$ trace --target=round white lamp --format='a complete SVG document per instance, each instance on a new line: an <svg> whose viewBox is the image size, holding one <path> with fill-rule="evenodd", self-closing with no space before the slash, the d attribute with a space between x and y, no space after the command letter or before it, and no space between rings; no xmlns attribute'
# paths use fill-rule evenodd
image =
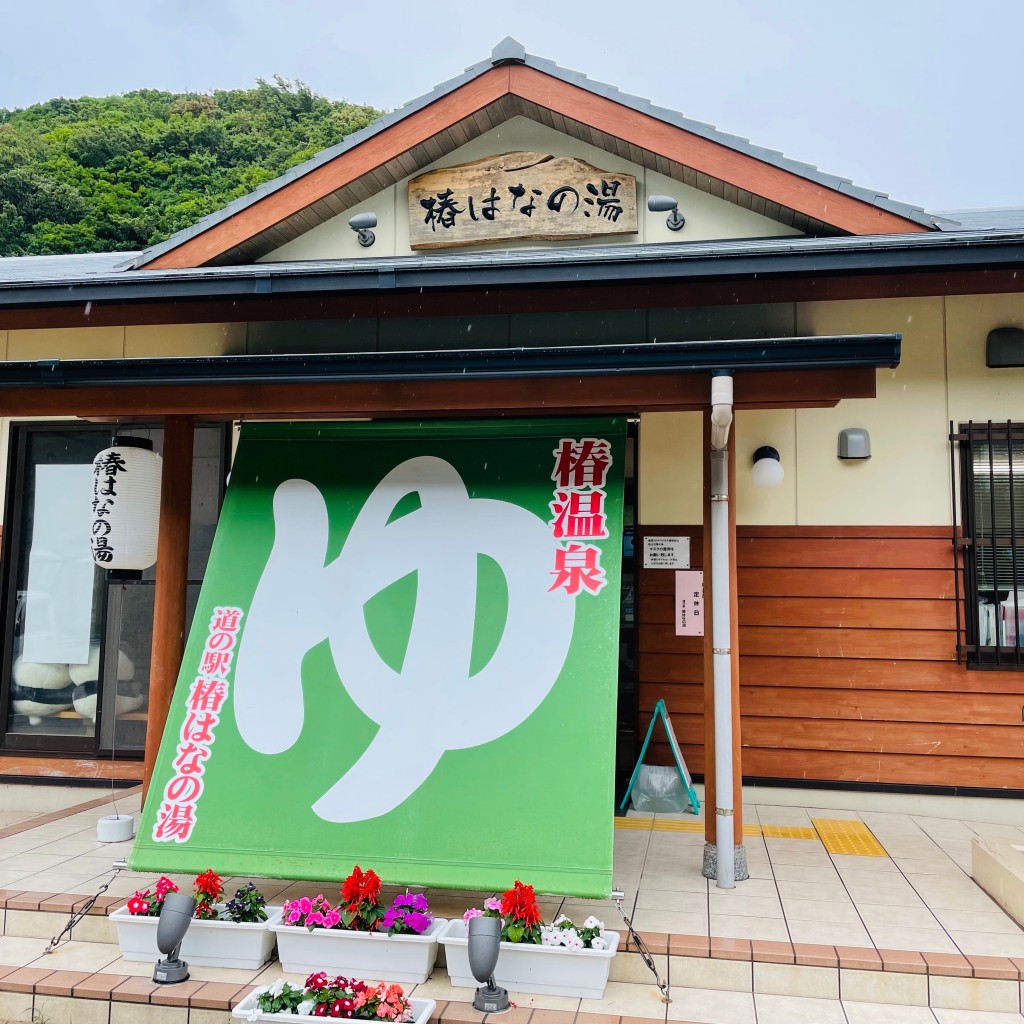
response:
<svg viewBox="0 0 1024 1024"><path fill-rule="evenodd" d="M778 486L783 481L785 474L784 469L781 464L779 452L771 446L761 446L754 452L752 476L753 483L758 486L769 488Z"/></svg>

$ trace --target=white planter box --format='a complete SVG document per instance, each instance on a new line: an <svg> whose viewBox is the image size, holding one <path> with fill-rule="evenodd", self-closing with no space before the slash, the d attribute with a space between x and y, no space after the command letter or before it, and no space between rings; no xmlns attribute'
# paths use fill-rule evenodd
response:
<svg viewBox="0 0 1024 1024"><path fill-rule="evenodd" d="M322 970L332 974L405 984L418 984L427 980L433 970L437 956L439 935L448 923L447 919L435 918L433 924L422 935L410 934L390 936L386 934L318 928L311 931L304 927L283 924L279 913L270 920L270 930L276 934L278 945L278 957L285 972L305 975Z"/></svg>
<svg viewBox="0 0 1024 1024"><path fill-rule="evenodd" d="M267 906L268 921L252 924L213 920L193 920L182 943L180 956L192 966L217 966L255 970L272 958L276 938L269 928L269 922L280 914L280 908ZM117 929L119 943L124 960L154 963L162 957L155 942L159 917L131 915L124 906L108 914Z"/></svg>
<svg viewBox="0 0 1024 1024"><path fill-rule="evenodd" d="M543 945L502 942L494 974L496 984L511 991L596 999L602 998L609 976L611 964L620 940L619 932L605 931L602 936L610 943L607 950L586 949L577 951ZM448 972L452 986L475 989L479 985L469 967L467 927L463 920L451 920L439 940L445 947Z"/></svg>
<svg viewBox="0 0 1024 1024"><path fill-rule="evenodd" d="M290 1013L267 1013L256 1010L256 1015L252 1017L252 1013L256 1008L257 989L248 996L232 1010L232 1017L244 1020L267 1021L289 1021L294 1022L312 1020L316 1018L303 1017ZM436 1001L428 999L410 999L414 1016L413 1024L427 1024L432 1013L436 1006Z"/></svg>

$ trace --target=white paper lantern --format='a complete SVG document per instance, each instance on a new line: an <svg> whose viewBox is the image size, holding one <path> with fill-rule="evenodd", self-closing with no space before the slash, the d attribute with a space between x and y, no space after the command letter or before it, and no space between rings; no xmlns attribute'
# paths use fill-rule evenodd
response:
<svg viewBox="0 0 1024 1024"><path fill-rule="evenodd" d="M142 570L154 564L157 556L161 478L161 459L152 449L152 443L144 438L121 437L110 447L100 452L93 461L93 493L91 509L90 540L94 562L103 568L119 570Z"/></svg>

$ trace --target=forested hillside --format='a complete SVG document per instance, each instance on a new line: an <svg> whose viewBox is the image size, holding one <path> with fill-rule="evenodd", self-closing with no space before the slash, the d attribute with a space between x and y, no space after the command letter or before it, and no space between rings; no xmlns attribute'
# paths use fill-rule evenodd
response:
<svg viewBox="0 0 1024 1024"><path fill-rule="evenodd" d="M276 78L274 84L260 81L254 89L178 95L149 89L105 98L56 99L21 110L0 109L0 256L129 250L143 248L189 225L374 120L380 113L369 107L329 101L304 85Z"/></svg>

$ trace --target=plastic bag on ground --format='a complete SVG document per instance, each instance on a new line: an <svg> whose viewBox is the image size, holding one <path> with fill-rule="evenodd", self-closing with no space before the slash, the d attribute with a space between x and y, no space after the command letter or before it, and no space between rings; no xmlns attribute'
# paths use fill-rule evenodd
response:
<svg viewBox="0 0 1024 1024"><path fill-rule="evenodd" d="M674 766L645 765L641 766L639 774L631 792L631 803L634 810L642 812L655 813L682 812L686 806L687 795L683 782Z"/></svg>

